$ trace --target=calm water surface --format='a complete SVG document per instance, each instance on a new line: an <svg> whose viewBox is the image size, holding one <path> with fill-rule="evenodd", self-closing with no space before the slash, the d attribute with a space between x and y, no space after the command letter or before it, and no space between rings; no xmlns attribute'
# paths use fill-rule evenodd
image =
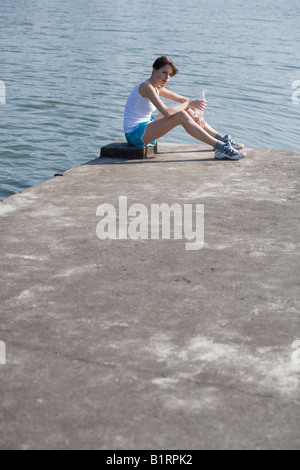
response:
<svg viewBox="0 0 300 470"><path fill-rule="evenodd" d="M123 110L129 93L138 81L149 78L153 61L160 55L169 55L176 63L181 73L171 81L170 89L190 97L198 97L203 88L208 90L207 98L209 105L206 114L207 120L221 132L229 132L248 146L285 149L299 149L299 124L300 106L292 103L292 84L300 78L300 30L299 26L300 4L298 0L228 1L132 0L1 0L0 23L0 80L6 84L6 104L0 105L0 200L66 170L99 156L100 147L112 141L123 140ZM161 140L168 142L196 142L179 127Z"/></svg>

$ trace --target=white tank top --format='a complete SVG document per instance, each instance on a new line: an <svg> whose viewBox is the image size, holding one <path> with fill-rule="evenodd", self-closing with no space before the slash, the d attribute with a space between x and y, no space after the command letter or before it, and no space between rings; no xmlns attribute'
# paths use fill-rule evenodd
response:
<svg viewBox="0 0 300 470"><path fill-rule="evenodd" d="M138 124L150 121L152 113L157 109L153 104L150 99L142 97L139 91L140 85L145 81L141 81L135 88L128 98L127 103L125 108L124 119L124 133L130 133ZM156 90L159 95L158 89Z"/></svg>

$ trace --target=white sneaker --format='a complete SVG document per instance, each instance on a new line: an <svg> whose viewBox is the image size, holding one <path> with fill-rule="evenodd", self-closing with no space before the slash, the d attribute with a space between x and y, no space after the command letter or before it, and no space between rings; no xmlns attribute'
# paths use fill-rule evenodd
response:
<svg viewBox="0 0 300 470"><path fill-rule="evenodd" d="M244 144L235 142L232 139L230 135L225 135L223 141L225 143L229 143L233 149L238 150L240 150L244 148L245 147Z"/></svg>
<svg viewBox="0 0 300 470"><path fill-rule="evenodd" d="M240 152L232 148L230 144L226 143L223 148L224 149L216 149L215 154L215 158L218 160L232 160L236 161L241 159L245 157L247 155L246 152Z"/></svg>

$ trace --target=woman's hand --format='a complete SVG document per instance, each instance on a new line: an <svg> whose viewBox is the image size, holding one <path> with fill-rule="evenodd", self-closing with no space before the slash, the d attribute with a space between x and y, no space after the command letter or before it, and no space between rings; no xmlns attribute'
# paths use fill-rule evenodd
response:
<svg viewBox="0 0 300 470"><path fill-rule="evenodd" d="M188 104L188 108L195 109L193 110L198 109L202 111L205 111L207 104L207 102L202 100L189 100Z"/></svg>
<svg viewBox="0 0 300 470"><path fill-rule="evenodd" d="M206 123L204 119L205 118L195 117L194 118L195 121L200 127L205 128Z"/></svg>
<svg viewBox="0 0 300 470"><path fill-rule="evenodd" d="M202 117L200 120L200 126L203 128L205 128L206 124L206 122Z"/></svg>

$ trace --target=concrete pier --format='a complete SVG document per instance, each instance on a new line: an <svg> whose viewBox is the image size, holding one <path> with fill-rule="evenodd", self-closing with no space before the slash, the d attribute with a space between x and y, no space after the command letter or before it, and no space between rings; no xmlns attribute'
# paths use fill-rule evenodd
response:
<svg viewBox="0 0 300 470"><path fill-rule="evenodd" d="M1 288L0 293L1 316L0 339L6 345L6 365L0 365L0 449L300 449L300 358L295 341L300 340L299 254L299 151L247 149L248 157L238 162L217 162L208 146L160 144L155 159L131 161L101 158L67 172L60 178L54 178L0 203ZM98 206L106 203L118 206L119 196L128 196L128 204L205 204L205 246L200 251L186 251L185 240L99 240L96 234Z"/></svg>

